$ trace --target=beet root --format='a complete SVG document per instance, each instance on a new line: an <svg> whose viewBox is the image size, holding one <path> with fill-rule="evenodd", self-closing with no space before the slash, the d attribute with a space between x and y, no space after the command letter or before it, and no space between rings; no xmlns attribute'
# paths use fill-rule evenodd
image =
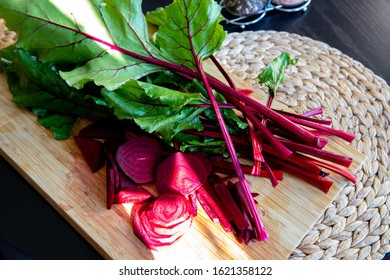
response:
<svg viewBox="0 0 390 280"><path fill-rule="evenodd" d="M135 212L133 220L133 229L136 236L151 250L158 250L159 248L171 245L182 237L188 230L191 226L193 218L192 206L186 197L179 194L161 194L154 200L140 205Z"/></svg>
<svg viewBox="0 0 390 280"><path fill-rule="evenodd" d="M200 157L195 154L178 152L170 155L157 167L156 183L157 189L162 193L178 193L184 195L188 195L194 192L204 184L211 170L207 162L202 161Z"/></svg>
<svg viewBox="0 0 390 280"><path fill-rule="evenodd" d="M94 173L101 169L104 165L105 164L104 145L101 141L91 138L86 138L78 136L74 136L73 138L75 142L82 154L86 162L93 173Z"/></svg>
<svg viewBox="0 0 390 280"><path fill-rule="evenodd" d="M118 164L124 173L133 180L137 183L149 183L155 180L156 173L156 169L162 150L160 145L157 141L152 138L143 136L137 136L131 138L121 145L118 149L116 155L116 160Z"/></svg>

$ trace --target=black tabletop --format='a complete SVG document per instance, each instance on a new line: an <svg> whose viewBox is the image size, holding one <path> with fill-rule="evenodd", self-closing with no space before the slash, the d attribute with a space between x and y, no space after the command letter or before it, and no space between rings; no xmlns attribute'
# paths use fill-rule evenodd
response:
<svg viewBox="0 0 390 280"><path fill-rule="evenodd" d="M363 0L313 0L306 12L287 13L283 12L271 11L260 21L243 29L239 26L224 23L224 27L229 32L241 32L247 30L273 30L294 33L324 42L363 64L377 75L390 82L390 64L387 59L390 51L390 1L386 0L367 1ZM103 259L86 240L64 219L56 211L4 158L0 156L0 259L74 259ZM169 4L170 0L153 1L145 0L143 4L145 11Z"/></svg>

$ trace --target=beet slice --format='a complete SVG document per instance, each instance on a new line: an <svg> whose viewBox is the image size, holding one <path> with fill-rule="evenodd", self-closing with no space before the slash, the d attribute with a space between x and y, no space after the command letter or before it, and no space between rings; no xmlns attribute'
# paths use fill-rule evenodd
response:
<svg viewBox="0 0 390 280"><path fill-rule="evenodd" d="M215 184L215 190L220 199L220 200L225 207L222 209L225 213L225 217L230 217L230 220L234 222L238 229L242 230L246 230L250 227L250 223L246 220L245 216L242 214L241 210L236 203L233 196L232 195L229 191L225 183Z"/></svg>
<svg viewBox="0 0 390 280"><path fill-rule="evenodd" d="M192 206L188 199L184 196L179 194L169 193L163 193L152 203L150 212L148 210L148 217L151 223L160 226L167 227L171 227L176 225L182 222L192 216Z"/></svg>
<svg viewBox="0 0 390 280"><path fill-rule="evenodd" d="M114 169L106 165L106 205L107 209L111 209L114 199L115 178Z"/></svg>
<svg viewBox="0 0 390 280"><path fill-rule="evenodd" d="M194 192L203 185L207 178L210 170L205 163L204 164L198 155L188 153L177 152L170 155L157 167L156 183L157 189L162 193L178 193L184 195L188 195Z"/></svg>
<svg viewBox="0 0 390 280"><path fill-rule="evenodd" d="M165 244L163 243L150 238L149 233L143 226L142 223L140 216L143 211L144 207L147 207L147 205L142 205L135 211L133 219L133 230L135 235L145 244L148 249L155 250L162 246L167 246L171 244Z"/></svg>
<svg viewBox="0 0 390 280"><path fill-rule="evenodd" d="M105 162L105 158L104 145L101 141L94 139L90 138L86 138L78 136L74 136L73 138L75 142L82 154L86 162L93 173L97 172L98 171L104 166Z"/></svg>
<svg viewBox="0 0 390 280"><path fill-rule="evenodd" d="M163 233L162 231L164 228L157 228L152 225L148 217L148 213L146 212L149 212L148 208L144 208L146 209L140 213L140 217L142 225L149 234L150 239L155 240L162 243L170 245L183 235L184 235L189 228L190 222L189 224L188 221L192 221L187 219L187 223L180 223L176 226L171 228L167 228L166 227Z"/></svg>
<svg viewBox="0 0 390 280"><path fill-rule="evenodd" d="M111 209L114 199L115 190L119 188L119 174L113 155L109 152L107 150L106 155L106 162L107 160L106 169L106 195L107 195L106 199L107 209Z"/></svg>
<svg viewBox="0 0 390 280"><path fill-rule="evenodd" d="M132 188L138 185L130 178L124 174L122 170L118 167L119 182L116 186L115 192L119 192L121 189Z"/></svg>
<svg viewBox="0 0 390 280"><path fill-rule="evenodd" d="M127 139L108 139L104 140L104 145L106 149L114 155L116 155L117 151L122 144L126 142Z"/></svg>
<svg viewBox="0 0 390 280"><path fill-rule="evenodd" d="M219 223L226 232L232 232L232 226L230 223L229 219L223 209L223 205L215 193L215 191L206 183L202 187L198 189L197 194L198 199L201 203L202 206L211 219L214 221L216 220L215 217L216 216Z"/></svg>
<svg viewBox="0 0 390 280"><path fill-rule="evenodd" d="M194 217L197 216L198 209L197 204L197 199L195 191L194 193L193 193L188 196L192 206L193 215Z"/></svg>
<svg viewBox="0 0 390 280"><path fill-rule="evenodd" d="M197 198L201 206L205 212L209 217L212 222L216 223L220 223L219 220L218 216L214 209L213 209L204 197L200 192L197 192Z"/></svg>
<svg viewBox="0 0 390 280"><path fill-rule="evenodd" d="M212 164L209 159L208 159L204 153L200 152L195 152L190 154L197 156L200 159L202 163L205 168L207 174L210 174L212 170Z"/></svg>
<svg viewBox="0 0 390 280"><path fill-rule="evenodd" d="M180 232L182 236L186 231L188 231L192 224L193 220L193 216L189 216L187 219L173 226L169 227L164 227L153 224L150 226L153 226L153 230L156 234L165 235L172 235L177 234Z"/></svg>
<svg viewBox="0 0 390 280"><path fill-rule="evenodd" d="M192 205L187 199L187 198L179 194L162 194L154 200L143 204L136 209L133 220L133 229L135 234L149 249L156 250L161 247L171 245L183 236L191 226L193 218L192 211ZM179 211L175 211L176 208Z"/></svg>
<svg viewBox="0 0 390 280"><path fill-rule="evenodd" d="M162 150L159 142L149 137L141 136L137 136L131 138L119 147L116 154L116 159L118 164L125 174L137 183L146 183L153 182L155 179L157 166L160 156Z"/></svg>
<svg viewBox="0 0 390 280"><path fill-rule="evenodd" d="M157 251L159 248L169 246L178 240L185 233L173 235L165 235L157 234L153 231L151 229L147 216L145 213L149 205L144 204L136 210L133 220L133 230L136 236L145 244L148 249L155 250Z"/></svg>
<svg viewBox="0 0 390 280"><path fill-rule="evenodd" d="M142 188L135 185L126 185L125 187L121 186L120 190L115 193L113 203L117 204L128 203L140 203L144 202L153 197L153 195L148 191Z"/></svg>

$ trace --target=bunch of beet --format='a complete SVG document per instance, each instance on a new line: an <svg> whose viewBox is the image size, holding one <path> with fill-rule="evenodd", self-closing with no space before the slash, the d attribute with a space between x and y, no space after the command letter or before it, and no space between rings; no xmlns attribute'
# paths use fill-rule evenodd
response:
<svg viewBox="0 0 390 280"><path fill-rule="evenodd" d="M167 152L162 147L158 140L148 136L138 136L126 137L124 128L121 124L114 121L99 121L82 129L74 139L92 172L96 172L106 166L107 209L111 208L113 204L132 203L136 205L132 221L134 233L149 249L156 250L161 247L170 245L181 237L190 229L193 219L197 214L198 202L213 222L220 224L226 232L235 232L238 241L247 243L251 240L253 232L251 228L248 213L241 200L239 190L236 185L230 182L226 184L221 181L216 184L211 161L201 153L185 153L174 151ZM158 195L154 195L144 187L151 184L155 185ZM216 164L216 170L221 171L221 165Z"/></svg>

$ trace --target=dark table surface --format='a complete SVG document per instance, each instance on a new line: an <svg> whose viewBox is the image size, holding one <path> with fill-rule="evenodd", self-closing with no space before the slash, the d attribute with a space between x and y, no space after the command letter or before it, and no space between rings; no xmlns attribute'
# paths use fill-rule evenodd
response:
<svg viewBox="0 0 390 280"><path fill-rule="evenodd" d="M310 37L316 40L324 42L361 63L389 83L390 79L390 64L388 60L390 52L390 1L386 0L367 1L363 0L313 0L306 12L287 13L271 11L262 20L255 24L242 29L238 26L223 24L228 32L241 32L247 30L269 30L284 31ZM49 204L39 194L4 158L0 157L0 259L52 259L65 260L98 259L102 258L68 222ZM171 0L152 1L144 0L143 6L146 11L171 3Z"/></svg>

